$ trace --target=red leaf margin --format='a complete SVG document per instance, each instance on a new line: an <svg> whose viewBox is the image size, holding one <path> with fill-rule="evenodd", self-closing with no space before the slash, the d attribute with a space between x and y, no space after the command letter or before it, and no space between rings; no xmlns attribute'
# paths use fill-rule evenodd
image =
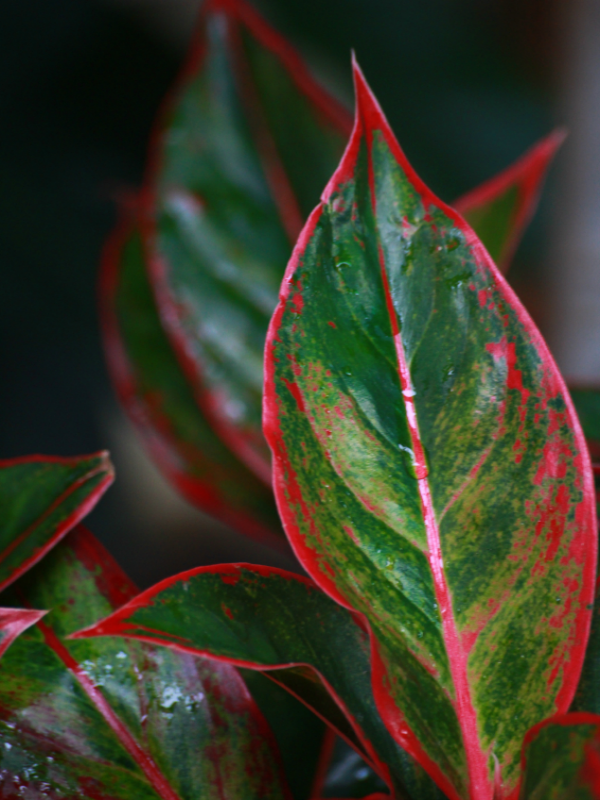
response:
<svg viewBox="0 0 600 800"><path fill-rule="evenodd" d="M139 433L149 454L167 478L185 499L193 505L247 535L254 540L289 556L289 548L284 538L278 536L267 527L246 514L232 510L215 491L199 480L195 480L183 471L176 462L169 448L177 453L177 445L169 420L154 409L154 415L151 421L139 398L134 372L121 338L114 303L114 297L118 286L120 252L133 228L135 219L139 212L139 204L131 197L123 206L119 222L105 243L101 259L98 287L99 312L103 343L108 369L119 401Z"/></svg>
<svg viewBox="0 0 600 800"><path fill-rule="evenodd" d="M33 625L37 624L48 611L40 611L32 609L10 608L0 607L0 659L9 647L21 633Z"/></svg>
<svg viewBox="0 0 600 800"><path fill-rule="evenodd" d="M275 389L275 363L270 354L271 342L275 341L291 289L293 276L322 214L322 204L327 203L339 184L351 179L364 125L379 129L392 153L427 207L434 204L461 230L476 260L490 271L506 302L515 312L543 360L553 366L557 388L564 394L566 406L582 461L583 495L582 515L590 520L594 544L592 552L581 553L584 569L581 597L582 607L593 604L598 543L594 482L587 446L568 390L548 348L531 318L473 230L457 211L440 200L418 176L406 158L379 104L353 56L353 71L356 100L356 114L352 134L338 168L323 191L320 204L311 213L294 249L283 279L278 304L271 320L266 340L263 403L263 430L273 456L273 487L280 516L291 546L299 561L318 586L333 599L362 619L370 638L372 658L372 684L376 705L387 728L398 743L416 759L451 800L461 800L436 763L427 756L414 734L409 730L385 685L385 668L378 650L378 644L367 618L353 608L338 590L333 580L319 570L317 561L304 541L286 499L288 493L303 507L302 495L287 455L278 423L278 404ZM496 791L487 778L487 766L476 743L463 727L464 715L468 717L472 731L476 730L474 709L471 703L463 655L459 649L456 631L448 631L448 620L454 629L449 596L438 566L432 569L438 603L442 617L454 682L457 687L458 705L464 707L459 715L469 767L472 798L492 800ZM566 713L575 694L584 659L591 623L591 614L578 617L575 640L563 685L555 700L560 713ZM442 563L439 542L432 541L433 560ZM462 681L456 679L456 661L464 677ZM419 440L414 459L419 463L418 452L422 448ZM518 786L508 800L517 799Z"/></svg>

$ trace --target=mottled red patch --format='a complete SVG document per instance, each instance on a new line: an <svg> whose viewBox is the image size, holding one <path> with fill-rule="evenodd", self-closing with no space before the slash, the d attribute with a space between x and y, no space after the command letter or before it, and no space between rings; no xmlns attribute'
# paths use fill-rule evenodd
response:
<svg viewBox="0 0 600 800"><path fill-rule="evenodd" d="M234 620L234 616L232 612L229 607L228 607L223 603L222 602L221 607L223 612L230 620Z"/></svg>
<svg viewBox="0 0 600 800"><path fill-rule="evenodd" d="M594 740L585 746L585 760L581 768L579 776L582 782L588 786L593 797L600 797L600 744L598 732L597 730L594 739Z"/></svg>
<svg viewBox="0 0 600 800"><path fill-rule="evenodd" d="M491 290L489 288L486 288L478 290L478 301L481 307L485 307L490 297Z"/></svg>
<svg viewBox="0 0 600 800"><path fill-rule="evenodd" d="M343 529L349 537L356 545L360 545L360 541L357 537L352 528L344 524Z"/></svg>
<svg viewBox="0 0 600 800"><path fill-rule="evenodd" d="M294 294L289 297L290 306L290 310L292 313L301 314L304 304L304 300L302 294L302 289L301 282L299 279L296 284L297 290Z"/></svg>
<svg viewBox="0 0 600 800"><path fill-rule="evenodd" d="M307 413L302 395L297 385L288 380L282 376L282 380L283 382L294 398L300 411L303 413Z"/></svg>
<svg viewBox="0 0 600 800"><path fill-rule="evenodd" d="M221 574L220 576L223 583L234 586L239 582L240 578L240 573L235 573L233 574Z"/></svg>
<svg viewBox="0 0 600 800"><path fill-rule="evenodd" d="M503 336L499 342L490 343L486 344L486 349L493 357L496 361L501 359L505 360L507 368L507 388L517 390L521 393L521 403L523 407L520 418L524 419L525 409L526 405L531 393L527 388L523 386L521 370L517 369L517 362L516 347L514 342L508 342L507 337Z"/></svg>

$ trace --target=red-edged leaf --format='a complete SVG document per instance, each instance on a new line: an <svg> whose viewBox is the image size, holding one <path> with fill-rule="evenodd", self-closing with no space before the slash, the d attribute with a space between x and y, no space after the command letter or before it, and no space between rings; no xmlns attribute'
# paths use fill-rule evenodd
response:
<svg viewBox="0 0 600 800"><path fill-rule="evenodd" d="M535 145L510 167L467 194L458 199L453 205L465 218L474 230L503 274L507 273L515 251L526 228L536 210L547 171L558 149L566 137L564 129L557 129Z"/></svg>
<svg viewBox="0 0 600 800"><path fill-rule="evenodd" d="M411 169L360 72L356 69L357 114L354 132L344 158L302 234L289 265L266 344L265 433L273 451L274 489L286 531L302 564L321 587L340 603L363 614L373 637L373 688L379 711L396 740L421 763L449 796L485 800L493 796L496 764L500 763L503 792L509 797L519 789L519 752L524 733L543 717L567 710L575 692L589 630L597 548L592 476L585 443L564 383L537 329L463 218L432 195Z"/></svg>
<svg viewBox="0 0 600 800"><path fill-rule="evenodd" d="M526 736L523 751L524 776L521 797L526 800L600 800L600 716L584 713L577 713L554 717L535 726Z"/></svg>
<svg viewBox="0 0 600 800"><path fill-rule="evenodd" d="M0 659L12 643L20 634L32 625L36 624L47 612L30 609L8 608L0 608Z"/></svg>
<svg viewBox="0 0 600 800"><path fill-rule="evenodd" d="M74 638L120 635L218 659L249 668L259 669L310 707L356 750L398 796L418 800L442 800L441 794L417 763L394 742L378 714L372 693L368 638L351 613L334 602L308 579L273 568L231 564L198 568L167 579L142 593L107 618L76 634Z"/></svg>
<svg viewBox="0 0 600 800"><path fill-rule="evenodd" d="M277 301L277 291L294 242L321 189L339 159L351 127L350 116L316 84L296 52L242 0L221 0L205 4L194 50L180 85L168 105L155 140L145 194L147 213L143 230L152 279L163 323L192 387L198 404L222 440L270 487L270 455L261 431L262 358L268 322Z"/></svg>
<svg viewBox="0 0 600 800"><path fill-rule="evenodd" d="M217 435L195 401L193 392L177 360L161 324L145 267L141 238L134 221L122 223L107 244L102 266L101 303L104 343L108 363L119 398L157 464L186 499L240 531L274 547L289 552L279 521L271 490L242 464Z"/></svg>
<svg viewBox="0 0 600 800"><path fill-rule="evenodd" d="M72 528L90 512L114 479L114 471L106 451L87 456L64 458L39 455L0 461L0 592L35 564Z"/></svg>
<svg viewBox="0 0 600 800"><path fill-rule="evenodd" d="M269 730L236 670L228 665L195 658L135 642L115 640L68 641L69 634L134 596L135 588L93 536L79 527L37 566L3 595L3 602L50 608L48 615L18 637L0 662L0 797L7 798L69 798L100 798L108 800L224 800L258 800L290 798L282 781Z"/></svg>

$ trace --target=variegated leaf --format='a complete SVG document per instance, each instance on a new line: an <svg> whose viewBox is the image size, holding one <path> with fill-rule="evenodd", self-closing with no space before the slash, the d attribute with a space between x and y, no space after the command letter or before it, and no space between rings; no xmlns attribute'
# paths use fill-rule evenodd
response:
<svg viewBox="0 0 600 800"><path fill-rule="evenodd" d="M566 711L576 690L589 630L597 548L592 476L584 440L564 383L540 335L473 232L457 213L437 199L413 172L363 78L356 69L357 117L349 148L303 232L288 267L267 340L264 413L265 432L273 453L275 492L286 532L302 564L326 593L364 616L373 637L373 688L379 711L396 740L420 762L450 797L491 800L499 766L503 793L510 796L519 790L521 741L528 728L548 715Z"/></svg>

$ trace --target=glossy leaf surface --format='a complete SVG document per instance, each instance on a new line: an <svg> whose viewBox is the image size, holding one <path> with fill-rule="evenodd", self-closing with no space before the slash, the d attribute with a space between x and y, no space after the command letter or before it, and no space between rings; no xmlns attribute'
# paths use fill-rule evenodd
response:
<svg viewBox="0 0 600 800"><path fill-rule="evenodd" d="M79 528L2 597L3 601L52 609L44 619L20 635L0 661L0 794L4 798L82 798L200 800L287 798L267 728L238 673L231 667L134 642L115 639L68 641L64 637L130 598L135 593L131 583L92 536Z"/></svg>
<svg viewBox="0 0 600 800"><path fill-rule="evenodd" d="M77 636L121 635L226 660L242 666L269 669L269 676L295 694L347 739L401 796L422 800L441 796L434 785L412 759L397 746L383 724L375 707L371 688L368 639L349 612L330 599L309 580L277 569L233 564L199 568L165 580L141 594L122 608Z"/></svg>
<svg viewBox="0 0 600 800"><path fill-rule="evenodd" d="M114 472L107 453L103 452L88 456L69 458L36 456L0 461L0 592L38 561L75 525L92 509L114 479Z"/></svg>
<svg viewBox="0 0 600 800"><path fill-rule="evenodd" d="M31 609L9 608L0 608L0 659L13 641L24 631L32 625L36 624L46 613L45 611L39 611Z"/></svg>
<svg viewBox="0 0 600 800"><path fill-rule="evenodd" d="M106 352L113 379L121 401L159 467L188 500L241 531L276 547L286 547L271 491L243 465L216 434L195 401L194 394L177 360L161 324L145 266L141 237L134 225L124 225L113 236L107 247L103 264L102 287L103 329Z"/></svg>
<svg viewBox="0 0 600 800"><path fill-rule="evenodd" d="M538 143L507 169L459 199L453 204L475 231L502 273L507 273L515 251L527 225L535 212L548 168L566 135L563 130L558 129Z"/></svg>
<svg viewBox="0 0 600 800"><path fill-rule="evenodd" d="M566 711L574 695L589 630L596 557L596 525L591 472L585 444L564 384L537 330L469 227L423 185L407 162L360 73L356 72L357 120L346 154L305 228L288 267L266 346L265 431L273 452L275 492L286 532L302 564L327 594L365 616L373 638L373 689L378 708L397 741L417 758L451 797L492 798L497 762L506 796L518 790L522 738L532 725L552 713Z"/></svg>
<svg viewBox="0 0 600 800"><path fill-rule="evenodd" d="M293 245L305 219L343 151L351 125L349 115L315 83L297 54L242 0L207 3L201 21L196 48L179 89L169 107L157 140L148 185L150 218L145 230L152 272L162 318L202 408L222 439L261 477L270 485L270 456L261 429L262 360L268 322L277 301L278 288Z"/></svg>
<svg viewBox="0 0 600 800"><path fill-rule="evenodd" d="M524 778L521 796L523 800L586 800L598 800L600 796L600 716L580 713L561 716L538 725L527 735L524 748Z"/></svg>

